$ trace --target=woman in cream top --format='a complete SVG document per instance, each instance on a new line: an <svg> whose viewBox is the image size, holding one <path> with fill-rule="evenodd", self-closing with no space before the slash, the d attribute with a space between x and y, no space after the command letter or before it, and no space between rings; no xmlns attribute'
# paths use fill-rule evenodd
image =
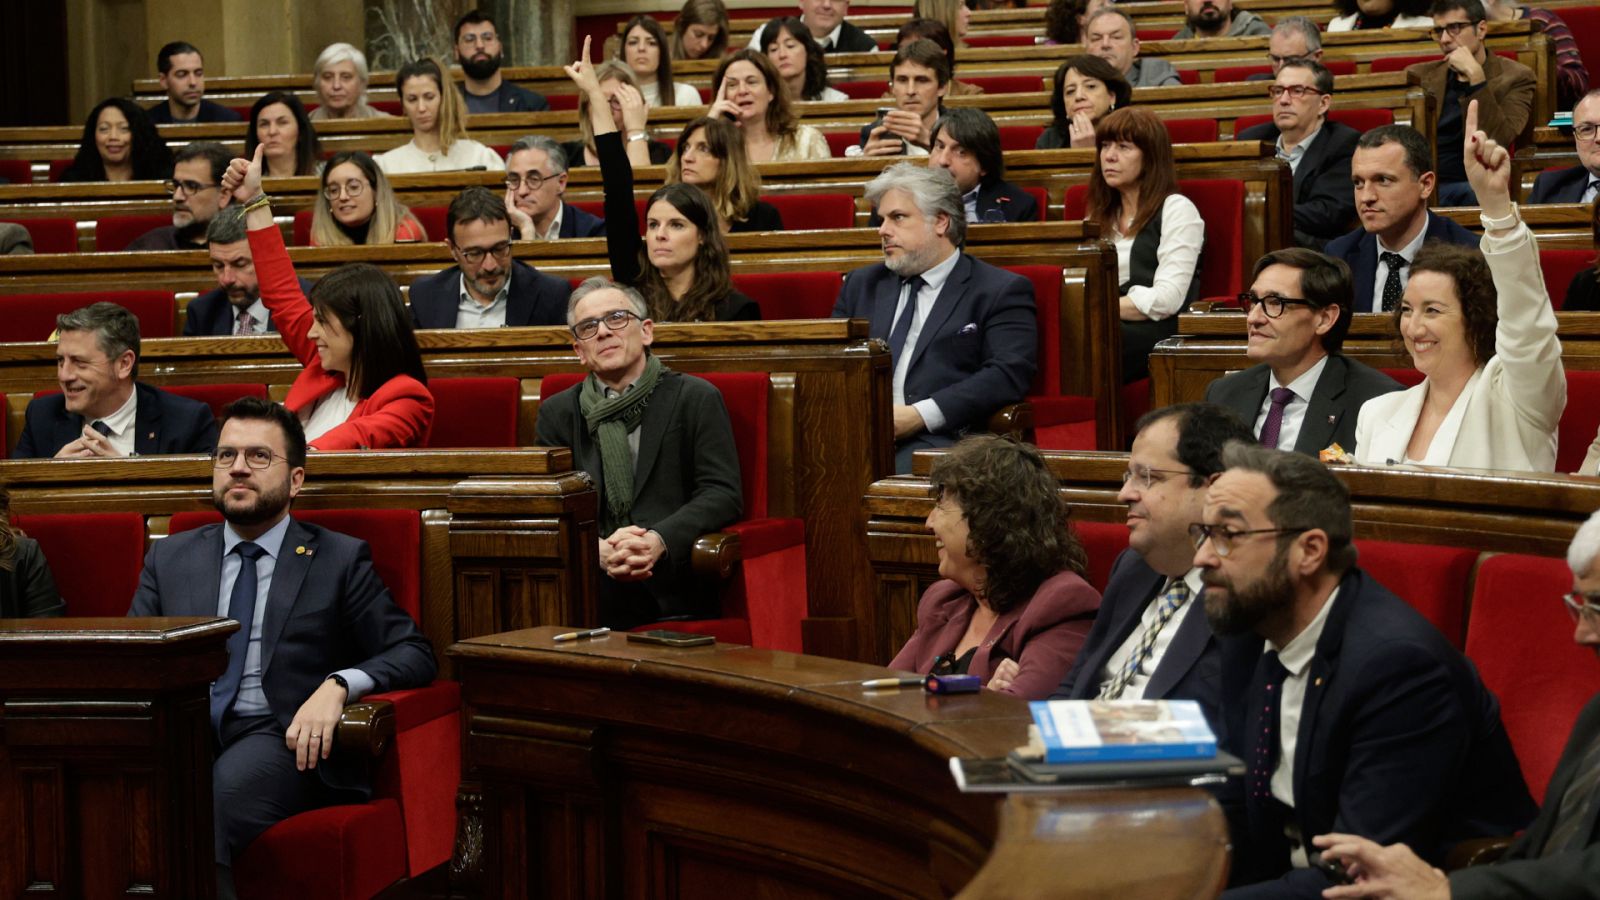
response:
<svg viewBox="0 0 1600 900"><path fill-rule="evenodd" d="M377 156L376 161L386 175L407 174L478 169L504 172L504 161L491 149L467 136L465 105L450 76L449 69L430 57L410 63L400 69L395 77L405 114L413 129L413 139L408 143Z"/></svg>
<svg viewBox="0 0 1600 900"><path fill-rule="evenodd" d="M750 163L783 162L829 158L831 154L826 139L817 128L800 124L792 109L788 88L773 64L764 53L747 48L725 58L715 73L712 83L715 99L707 114L713 117L722 116L737 124L743 137L745 153Z"/></svg>

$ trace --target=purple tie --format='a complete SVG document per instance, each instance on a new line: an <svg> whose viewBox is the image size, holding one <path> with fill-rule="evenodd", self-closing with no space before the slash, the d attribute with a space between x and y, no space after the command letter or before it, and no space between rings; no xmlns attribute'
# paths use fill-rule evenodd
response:
<svg viewBox="0 0 1600 900"><path fill-rule="evenodd" d="M1270 391L1271 405L1259 436L1260 445L1267 448L1277 449L1286 405L1295 398L1294 392L1287 388L1279 387Z"/></svg>

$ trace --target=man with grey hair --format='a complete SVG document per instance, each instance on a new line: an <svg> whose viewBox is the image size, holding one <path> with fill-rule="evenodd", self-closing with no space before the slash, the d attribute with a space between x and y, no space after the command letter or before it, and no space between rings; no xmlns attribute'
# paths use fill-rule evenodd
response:
<svg viewBox="0 0 1600 900"><path fill-rule="evenodd" d="M230 204L213 217L207 228L207 249L218 287L195 298L185 307L183 335L190 336L258 335L277 331L261 298L245 223L245 215L242 205ZM309 297L313 282L299 278L302 294Z"/></svg>
<svg viewBox="0 0 1600 900"><path fill-rule="evenodd" d="M1082 40L1085 51L1103 59L1124 75L1129 84L1134 87L1146 87L1176 85L1182 83L1178 72L1170 63L1158 58L1141 58L1139 54L1140 46L1135 25L1126 11L1106 6L1091 14L1083 25Z"/></svg>
<svg viewBox="0 0 1600 900"><path fill-rule="evenodd" d="M891 166L866 186L865 195L882 221L878 229L886 259L848 274L836 301L833 317L869 319L871 336L888 342L892 360L893 428L897 444L896 471L909 472L913 450L951 445L971 428L982 428L991 413L1023 398L1036 370L1038 332L1033 287L1029 280L961 253L968 225L960 191L950 171L902 162Z"/></svg>
<svg viewBox="0 0 1600 900"><path fill-rule="evenodd" d="M695 583L690 563L694 541L735 521L742 511L740 469L729 417L719 390L704 380L666 368L649 350L654 332L645 301L635 289L595 276L571 293L567 313L575 353L590 374L577 386L542 400L535 428L539 445L570 447L577 466L590 475L601 495L598 561L606 577L599 580L599 624L620 629L672 617L702 617L716 612L707 604L716 594Z"/></svg>
<svg viewBox="0 0 1600 900"><path fill-rule="evenodd" d="M1272 69L1271 75L1262 74L1251 76L1249 80L1269 80L1290 60L1307 60L1321 63L1324 55L1321 39L1321 33L1315 21L1305 16L1280 17L1270 31L1268 49L1268 56Z"/></svg>
<svg viewBox="0 0 1600 900"><path fill-rule="evenodd" d="M513 143L507 158L505 206L518 239L531 240L605 236L605 221L564 201L569 163L560 143L546 136L526 136Z"/></svg>
<svg viewBox="0 0 1600 900"><path fill-rule="evenodd" d="M140 341L138 320L131 312L113 303L101 302L58 316L56 362L61 393L34 397L26 408L24 429L12 458L77 458L213 452L219 430L210 408L203 403L174 395L136 381Z"/></svg>

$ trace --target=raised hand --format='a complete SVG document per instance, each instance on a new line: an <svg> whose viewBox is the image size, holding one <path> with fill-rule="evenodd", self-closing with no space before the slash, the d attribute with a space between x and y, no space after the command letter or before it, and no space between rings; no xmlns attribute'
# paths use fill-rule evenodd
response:
<svg viewBox="0 0 1600 900"><path fill-rule="evenodd" d="M1478 101L1472 100L1468 104L1464 131L1463 162L1469 182L1485 215L1491 218L1502 218L1511 212L1510 184L1511 168L1511 153L1478 128Z"/></svg>
<svg viewBox="0 0 1600 900"><path fill-rule="evenodd" d="M254 158L248 161L242 158L232 159L221 180L221 195L220 206L226 207L230 201L247 202L262 193L261 180L263 163L264 145L258 144Z"/></svg>
<svg viewBox="0 0 1600 900"><path fill-rule="evenodd" d="M590 56L592 36L585 36L581 57L570 65L564 67L565 72L581 92L592 96L600 92L599 83L590 60Z"/></svg>

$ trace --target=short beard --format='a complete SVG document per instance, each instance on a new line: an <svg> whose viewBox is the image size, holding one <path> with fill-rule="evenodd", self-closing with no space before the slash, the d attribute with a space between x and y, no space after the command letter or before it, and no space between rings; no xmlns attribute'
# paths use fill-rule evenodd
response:
<svg viewBox="0 0 1600 900"><path fill-rule="evenodd" d="M1220 10L1202 10L1197 16L1187 18L1187 23L1193 32L1208 32L1224 29L1229 25L1229 17L1223 14Z"/></svg>
<svg viewBox="0 0 1600 900"><path fill-rule="evenodd" d="M286 510L290 502L288 486L286 482L278 489L256 493L254 502L244 506L229 507L226 500L226 493L232 486L231 482L220 489L214 488L213 495L214 506L223 516L226 521L233 525L251 527L274 520Z"/></svg>
<svg viewBox="0 0 1600 900"><path fill-rule="evenodd" d="M475 81L480 81L490 78L499 70L501 63L501 57L493 57L485 60L470 59L462 60L460 64L466 76Z"/></svg>
<svg viewBox="0 0 1600 900"><path fill-rule="evenodd" d="M229 303L237 310L247 310L259 300L259 289L250 291L244 291L242 298L236 296L231 292L224 291L224 293Z"/></svg>
<svg viewBox="0 0 1600 900"><path fill-rule="evenodd" d="M921 275L934 265L938 250L933 243L933 230L930 225L927 236L928 241L921 250L911 251L902 247L902 252L896 257L885 257L885 265L890 271L903 278Z"/></svg>
<svg viewBox="0 0 1600 900"><path fill-rule="evenodd" d="M1289 606L1293 601L1294 585L1289 576L1286 552L1280 550L1259 577L1241 589L1215 569L1203 573L1202 579L1206 586L1203 598L1205 612L1213 633L1219 636L1229 636L1253 632L1270 615ZM1213 585L1226 591L1226 599L1210 590Z"/></svg>

